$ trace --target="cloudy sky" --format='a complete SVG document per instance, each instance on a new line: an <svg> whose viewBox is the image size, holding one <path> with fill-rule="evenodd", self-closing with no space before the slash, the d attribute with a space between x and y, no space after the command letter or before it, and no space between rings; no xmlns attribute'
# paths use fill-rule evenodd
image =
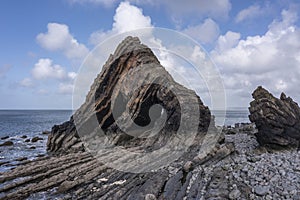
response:
<svg viewBox="0 0 300 200"><path fill-rule="evenodd" d="M108 37L116 34L144 27L159 27L171 29L187 34L201 45L209 54L221 76L224 84L228 107L247 107L251 99L251 93L259 85L263 85L277 96L282 91L300 102L300 34L300 4L295 0L250 1L230 0L190 0L186 1L176 0L130 0L126 1L110 0L47 0L43 1L31 0L22 1L12 0L2 0L0 8L0 89L1 94L0 103L0 109L72 109L72 98L73 84L80 66L84 59L93 48Z"/></svg>

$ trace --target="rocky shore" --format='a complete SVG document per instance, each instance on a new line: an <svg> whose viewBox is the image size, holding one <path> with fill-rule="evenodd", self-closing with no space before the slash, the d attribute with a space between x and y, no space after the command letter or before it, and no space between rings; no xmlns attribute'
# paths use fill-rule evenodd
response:
<svg viewBox="0 0 300 200"><path fill-rule="evenodd" d="M62 124L54 126L48 136L47 149L49 155L33 160L20 159L20 163L10 170L0 173L0 199L130 199L135 200L228 199L300 199L300 159L297 147L299 147L299 106L283 94L279 100L260 86L253 93L254 101L250 103L250 120L254 123L243 123L225 127L216 127L209 109L193 91L177 83L173 79L159 62L151 50L140 42L138 38L127 37L110 57L103 67L102 71L96 78L82 106L71 116L70 120ZM42 139L36 138L30 142L37 142Z"/></svg>
<svg viewBox="0 0 300 200"><path fill-rule="evenodd" d="M109 168L100 163L87 152L72 153L60 156L49 156L30 161L25 161L19 166L0 175L1 191L0 199L46 199L50 198L67 199L174 199L287 199L299 200L300 196L300 157L297 149L291 150L273 151L259 146L255 136L257 130L254 124L242 123L232 127L221 127L225 136L225 143L234 143L234 151L226 157L222 156L220 159L212 160L204 164L192 167L178 163L158 172L136 174L119 172ZM164 182L170 177L169 182ZM181 181L184 176L186 181Z"/></svg>

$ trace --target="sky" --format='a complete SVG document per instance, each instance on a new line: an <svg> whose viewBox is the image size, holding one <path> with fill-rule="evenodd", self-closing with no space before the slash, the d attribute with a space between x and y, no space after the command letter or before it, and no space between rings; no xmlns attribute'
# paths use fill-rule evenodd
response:
<svg viewBox="0 0 300 200"><path fill-rule="evenodd" d="M300 2L289 0L274 0L270 1L254 0L243 1L237 0L190 0L186 1L174 0L130 0L126 1L112 0L46 0L42 1L34 0L19 1L15 0L2 0L0 8L0 109L72 109L72 97L74 84L80 67L85 58L96 46L107 38L124 32L146 27L158 27L170 29L186 34L198 43L208 54L221 76L226 92L226 107L247 107L252 99L251 94L256 87L260 85L265 87L277 96L283 91L296 101L300 102L299 86L300 82ZM194 79L194 85L201 84ZM198 92L198 96L204 95Z"/></svg>

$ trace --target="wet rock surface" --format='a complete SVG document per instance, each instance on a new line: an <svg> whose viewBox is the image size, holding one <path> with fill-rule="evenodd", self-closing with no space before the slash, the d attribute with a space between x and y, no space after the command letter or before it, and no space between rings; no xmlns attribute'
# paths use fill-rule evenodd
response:
<svg viewBox="0 0 300 200"><path fill-rule="evenodd" d="M256 136L259 144L270 148L277 149L290 148L299 147L300 135L300 109L297 103L292 100L292 98L288 97L283 93L281 95L279 99L275 97L265 89L260 86L254 91L252 95L254 99L250 104L249 110L251 115L249 117L250 121L255 123L258 130Z"/></svg>

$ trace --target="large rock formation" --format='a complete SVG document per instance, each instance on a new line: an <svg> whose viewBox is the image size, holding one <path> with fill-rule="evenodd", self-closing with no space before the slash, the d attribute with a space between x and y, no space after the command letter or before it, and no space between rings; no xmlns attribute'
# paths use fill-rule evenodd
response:
<svg viewBox="0 0 300 200"><path fill-rule="evenodd" d="M80 139L92 137L103 132L112 144L116 145L120 144L127 147L139 145L154 148L158 148L166 144L175 133L185 129L191 129L191 137L198 136L203 137L207 131L211 121L211 115L209 109L202 102L195 92L186 88L175 82L166 70L161 65L151 50L146 46L140 43L139 38L128 37L118 46L114 54L110 56L108 60L103 67L102 71L97 77L92 85L84 103L76 112L69 121L61 125L54 126L49 137L47 147L50 152L71 152L82 150L83 145ZM151 128L155 127L160 122L165 122L159 131L159 133L151 134ZM165 114L160 116L162 107L165 111ZM151 116L151 107L154 108ZM215 126L212 122L211 127Z"/></svg>
<svg viewBox="0 0 300 200"><path fill-rule="evenodd" d="M228 185L224 177L214 175L211 180L202 168L219 161L233 152L235 147L230 143L224 143L224 135L219 135L215 127L209 110L194 92L175 82L162 66L149 48L141 44L138 38L128 37L119 46L115 52L108 60L92 85L85 102L76 112L68 122L53 127L48 139L47 149L54 155L25 163L10 171L0 174L0 199L21 199L29 196L33 199L40 199L47 196L55 198L63 195L64 199L131 199L135 200L154 199L178 200L187 199L216 198L220 196L218 181L224 179L226 183L222 191L223 198L228 198Z"/></svg>
<svg viewBox="0 0 300 200"><path fill-rule="evenodd" d="M284 93L281 94L280 99L276 98L270 93L265 89L260 86L253 92L252 96L255 100L250 103L249 109L250 113L249 117L250 121L255 123L258 130L256 134L257 140L260 145L266 146L272 148L278 149L295 147L299 147L300 135L300 109L297 103L293 101L290 97L286 97Z"/></svg>

